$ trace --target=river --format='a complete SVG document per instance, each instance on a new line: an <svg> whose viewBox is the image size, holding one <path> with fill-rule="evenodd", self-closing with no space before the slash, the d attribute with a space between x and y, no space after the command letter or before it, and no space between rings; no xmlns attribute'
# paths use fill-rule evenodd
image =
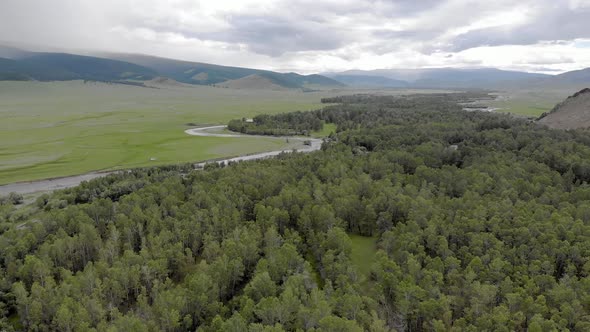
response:
<svg viewBox="0 0 590 332"><path fill-rule="evenodd" d="M12 192L20 194L28 194L42 192L48 192L77 186L84 181L88 181L96 178L103 177L119 171L112 171L108 172L93 172L81 175L41 180L0 185L0 196L7 195ZM220 124L220 126L215 126L187 129L184 133L194 136L223 137L232 137L236 138L253 137L268 138L271 136L235 134L221 132L227 127ZM224 163L245 161L263 159L273 157L283 153L288 153L293 151L293 149L284 149L234 157L223 159L219 159L206 161L194 164L196 169L203 168L205 164L212 162ZM295 137L276 137L277 139L295 141L300 141L303 145L295 151L306 153L319 150L321 148L322 140L317 138ZM303 144L307 140L309 145Z"/></svg>

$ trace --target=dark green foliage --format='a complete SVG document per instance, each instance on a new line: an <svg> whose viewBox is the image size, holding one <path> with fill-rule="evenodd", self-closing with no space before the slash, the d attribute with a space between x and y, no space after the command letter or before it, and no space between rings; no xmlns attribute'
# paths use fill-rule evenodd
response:
<svg viewBox="0 0 590 332"><path fill-rule="evenodd" d="M15 205L22 204L23 202L23 196L20 194L13 192L12 192L7 195L8 196L0 197L0 205L5 204L10 204Z"/></svg>
<svg viewBox="0 0 590 332"><path fill-rule="evenodd" d="M271 115L259 115L254 117L252 122L247 122L246 119L236 120L231 120L228 124L228 129L234 131L248 134L263 135L285 136L300 135L308 135L312 132L322 130L324 123L315 113L309 112L292 112L290 113Z"/></svg>
<svg viewBox="0 0 590 332"><path fill-rule="evenodd" d="M0 309L7 318L0 320L0 327L11 326L16 319L26 330L118 330L281 331L285 330L334 331L545 331L556 330L587 331L590 327L590 163L590 135L585 131L552 131L502 115L461 111L455 102L466 95L439 95L396 98L366 96L312 113L321 120L336 123L341 129L318 153L282 155L274 159L194 170L189 166L147 169L117 174L38 199L42 210L24 221L12 222L15 211L11 210L0 221ZM359 274L351 259L353 247L347 233L378 237L378 250L366 285L361 286ZM64 206L51 206L50 201L65 201Z"/></svg>

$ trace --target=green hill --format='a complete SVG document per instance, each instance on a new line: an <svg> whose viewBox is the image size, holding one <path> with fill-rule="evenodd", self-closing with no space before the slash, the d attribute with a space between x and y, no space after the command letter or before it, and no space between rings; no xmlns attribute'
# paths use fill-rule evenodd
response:
<svg viewBox="0 0 590 332"><path fill-rule="evenodd" d="M136 64L153 69L158 72L161 76L165 76L184 83L206 85L219 84L229 81L241 79L251 75L257 75L257 77L263 77L285 88L331 87L341 87L346 86L342 83L321 75L302 75L294 73L280 73L271 71L211 64L185 61L142 55L120 54L109 54L107 57Z"/></svg>
<svg viewBox="0 0 590 332"><path fill-rule="evenodd" d="M136 80L143 80L150 79L157 76L155 71L138 65L116 60L106 59L94 57L60 53L27 53L24 57L13 59L2 59L0 62L0 80L28 80L51 81L73 80L78 79L104 81L133 79Z"/></svg>
<svg viewBox="0 0 590 332"><path fill-rule="evenodd" d="M57 81L82 79L87 80L110 81L137 80L141 81L150 80L156 77L165 77L184 83L202 85L211 85L218 84L227 86L226 82L235 81L254 75L257 83L263 82L280 88L295 89L309 89L343 87L344 83L319 75L302 75L295 73L281 73L265 70L226 66L195 62L184 61L141 55L102 54L98 56L86 56L63 53L49 53L31 52L8 47L0 46L0 80L24 80ZM238 85L248 88L243 82L239 81ZM245 81L253 81L251 77Z"/></svg>

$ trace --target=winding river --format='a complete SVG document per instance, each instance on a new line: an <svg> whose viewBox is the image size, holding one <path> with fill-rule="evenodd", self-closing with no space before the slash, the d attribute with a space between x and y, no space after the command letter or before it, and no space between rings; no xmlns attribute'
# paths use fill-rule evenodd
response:
<svg viewBox="0 0 590 332"><path fill-rule="evenodd" d="M109 175L119 171L111 171L109 172L93 172L81 175L50 179L26 182L21 182L3 185L0 185L0 196L7 195L12 192L23 194L27 194L39 192L46 192L78 186L82 182ZM215 126L196 128L185 130L186 134L194 136L246 138L258 137L261 138L268 138L272 136L236 134L220 132L228 127L224 125ZM293 149L283 149L274 151L258 153L223 159L219 159L206 161L194 164L197 169L204 167L204 165L211 162L224 163L263 159L273 157L283 153L288 153L294 151ZM322 140L317 138L295 137L276 137L277 139L295 141L301 142L302 147L295 149L299 152L310 152L319 150L321 148ZM303 143L308 140L308 145Z"/></svg>

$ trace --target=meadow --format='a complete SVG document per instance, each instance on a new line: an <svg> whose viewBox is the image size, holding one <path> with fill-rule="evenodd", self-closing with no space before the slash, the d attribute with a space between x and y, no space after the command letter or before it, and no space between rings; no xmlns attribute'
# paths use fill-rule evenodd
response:
<svg viewBox="0 0 590 332"><path fill-rule="evenodd" d="M361 282L366 288L368 285L372 266L374 263L377 250L377 238L358 235L356 234L349 234L352 246L351 257L351 262L355 267L359 273L361 278Z"/></svg>
<svg viewBox="0 0 590 332"><path fill-rule="evenodd" d="M555 105L574 93L580 89L577 87L569 88L541 89L527 89L515 90L498 93L498 100L485 103L492 107L498 107L500 112L505 112L520 116L535 118L539 117L542 113L550 111Z"/></svg>
<svg viewBox="0 0 590 332"><path fill-rule="evenodd" d="M231 118L249 117L263 113L269 114L300 110L309 110L321 107L320 99L330 93L325 92L267 91L237 90L203 86L162 86L158 89L77 81L44 83L38 82L0 82L0 184L80 174L96 171L198 161L279 149L287 147L285 140L274 138L239 138L197 137L186 135L183 131L189 127L228 123Z"/></svg>
<svg viewBox="0 0 590 332"><path fill-rule="evenodd" d="M186 135L183 131L191 127L224 124L233 118L252 117L258 114L273 114L301 110L310 110L322 107L321 98L356 92L351 90L320 91L316 92L243 90L205 86L161 85L156 88L146 88L123 85L70 81L66 82L0 82L0 184L82 174L93 171L102 171L199 161L288 148L293 147L282 138L240 138L198 137ZM500 94L501 98L489 104L494 107L501 107L500 111L532 117L537 117L573 92L564 90L550 93L543 91L516 91ZM378 94L400 94L412 92L439 92L436 90L390 90L384 91L374 90ZM326 136L336 128L328 124L321 132L313 133L317 137Z"/></svg>

